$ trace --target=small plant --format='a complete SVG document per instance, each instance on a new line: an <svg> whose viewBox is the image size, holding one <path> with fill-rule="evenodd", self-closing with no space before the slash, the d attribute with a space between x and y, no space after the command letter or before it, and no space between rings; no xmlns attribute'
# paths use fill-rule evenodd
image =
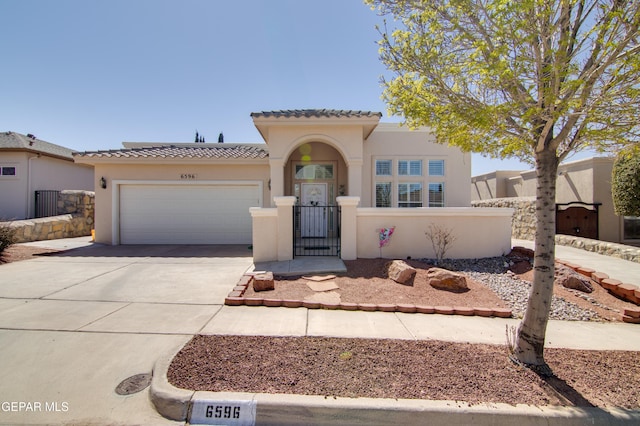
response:
<svg viewBox="0 0 640 426"><path fill-rule="evenodd" d="M350 359L353 357L353 353L350 351L343 351L339 356L340 359L345 361Z"/></svg>
<svg viewBox="0 0 640 426"><path fill-rule="evenodd" d="M425 234L430 241L434 250L436 258L436 262L439 266L444 258L444 257L457 238L453 234L453 230L449 228L446 228L440 225L430 224Z"/></svg>
<svg viewBox="0 0 640 426"><path fill-rule="evenodd" d="M517 339L517 327L513 326L506 325L506 346L509 357L513 360L514 356Z"/></svg>
<svg viewBox="0 0 640 426"><path fill-rule="evenodd" d="M5 224L0 223L0 255L9 247L14 244L15 238L16 230Z"/></svg>

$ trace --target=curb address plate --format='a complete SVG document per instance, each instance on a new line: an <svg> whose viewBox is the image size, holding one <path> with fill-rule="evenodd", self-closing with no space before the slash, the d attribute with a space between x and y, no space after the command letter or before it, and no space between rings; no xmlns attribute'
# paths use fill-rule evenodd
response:
<svg viewBox="0 0 640 426"><path fill-rule="evenodd" d="M191 406L190 424L216 425L251 426L255 425L257 401L253 400L232 401L226 400L222 401L210 400L195 400Z"/></svg>

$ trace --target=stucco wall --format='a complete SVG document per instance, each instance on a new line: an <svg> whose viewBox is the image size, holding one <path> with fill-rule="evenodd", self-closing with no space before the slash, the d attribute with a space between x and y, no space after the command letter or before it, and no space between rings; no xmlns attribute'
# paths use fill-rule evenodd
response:
<svg viewBox="0 0 640 426"><path fill-rule="evenodd" d="M2 152L0 155L0 164L7 166L16 167L16 176L4 176L0 177L0 194L2 194L2 201L0 204L0 220L4 220L23 219L29 217L28 200L27 196L28 192L28 164L28 157L26 153L20 152Z"/></svg>
<svg viewBox="0 0 640 426"><path fill-rule="evenodd" d="M227 161L223 164L208 164L192 162L183 164L175 163L158 164L157 160L147 163L117 164L96 164L95 168L96 190L96 242L108 244L113 244L113 214L117 214L114 210L114 181L125 181L129 183L151 181L168 184L178 182L186 185L207 182L232 181L263 181L262 205L271 198L268 184L269 176L269 169L266 161L250 164ZM103 176L108 184L106 189L101 188L98 183ZM182 175L193 175L195 179L182 179Z"/></svg>

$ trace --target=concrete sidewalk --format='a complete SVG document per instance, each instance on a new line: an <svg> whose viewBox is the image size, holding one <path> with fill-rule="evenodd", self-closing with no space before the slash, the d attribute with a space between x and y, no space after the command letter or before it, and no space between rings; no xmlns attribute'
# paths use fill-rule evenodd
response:
<svg viewBox="0 0 640 426"><path fill-rule="evenodd" d="M599 272L606 273L611 278L640 287L640 263L633 262L572 247L556 245L555 254L558 259L562 259L581 266L591 268ZM512 242L512 247L519 246L535 249L534 241L513 239Z"/></svg>

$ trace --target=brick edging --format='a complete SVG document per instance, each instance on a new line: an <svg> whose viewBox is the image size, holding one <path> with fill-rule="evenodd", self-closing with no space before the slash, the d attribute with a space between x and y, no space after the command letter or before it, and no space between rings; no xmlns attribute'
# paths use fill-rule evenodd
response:
<svg viewBox="0 0 640 426"><path fill-rule="evenodd" d="M591 268L585 267L560 259L556 259L556 263L563 265L588 278L616 297L632 303L636 305L640 305L640 288L632 284L624 283L616 279L610 278L608 274L602 272L598 272ZM629 323L640 324L640 307L638 308L625 308L622 314L622 321ZM513 248L512 251L523 255L532 258L534 257L534 250L518 246Z"/></svg>
<svg viewBox="0 0 640 426"><path fill-rule="evenodd" d="M434 314L471 316L492 317L508 318L512 317L512 310L507 308L497 308L442 306L432 306L408 304L379 304L342 302L338 303L326 303L320 302L256 297L248 298L243 296L246 290L253 280L253 273L248 273L243 275L233 289L225 299L225 305L232 306L256 306L279 307L317 309L359 311L370 311Z"/></svg>

